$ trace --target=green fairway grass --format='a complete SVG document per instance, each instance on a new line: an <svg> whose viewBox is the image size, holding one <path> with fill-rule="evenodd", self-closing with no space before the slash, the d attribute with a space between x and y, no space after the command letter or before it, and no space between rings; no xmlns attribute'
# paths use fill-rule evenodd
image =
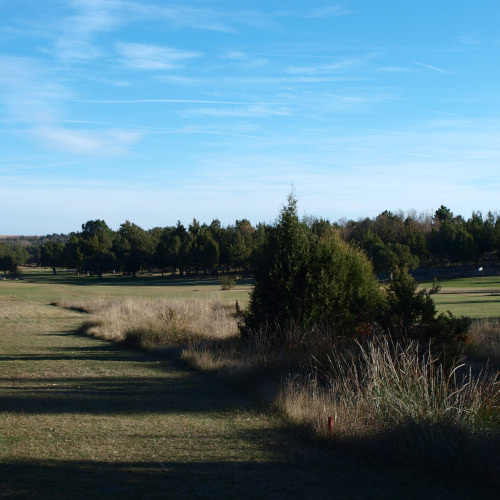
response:
<svg viewBox="0 0 500 500"><path fill-rule="evenodd" d="M500 276L488 276L486 277L458 278L439 281L439 285L442 287L440 291L432 296L438 312L443 313L449 311L456 316L468 316L472 318L495 318L500 317ZM419 286L429 289L432 287L432 282L422 282Z"/></svg>
<svg viewBox="0 0 500 500"><path fill-rule="evenodd" d="M158 274L141 274L134 278L120 274L105 275L100 279L83 275L78 276L73 271L59 270L55 276L50 269L21 268L20 278L16 280L6 280L0 281L0 295L13 295L43 302L51 301L78 300L101 297L108 298L140 297L145 298L212 298L217 297L225 302L234 304L236 299L243 308L248 303L250 290L254 282L250 279L237 280L235 288L222 291L219 278L215 277L198 277L162 276Z"/></svg>

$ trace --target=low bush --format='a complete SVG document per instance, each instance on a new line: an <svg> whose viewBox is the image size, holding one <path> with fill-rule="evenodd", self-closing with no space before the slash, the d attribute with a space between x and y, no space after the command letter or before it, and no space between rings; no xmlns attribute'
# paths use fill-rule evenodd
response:
<svg viewBox="0 0 500 500"><path fill-rule="evenodd" d="M230 290L234 288L236 284L236 280L230 276L229 275L225 275L220 277L220 285L222 290L227 291L225 290Z"/></svg>

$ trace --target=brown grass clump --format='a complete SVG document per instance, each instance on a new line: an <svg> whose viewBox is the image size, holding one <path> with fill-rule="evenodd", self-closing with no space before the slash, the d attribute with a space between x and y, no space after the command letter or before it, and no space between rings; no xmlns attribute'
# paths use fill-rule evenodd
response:
<svg viewBox="0 0 500 500"><path fill-rule="evenodd" d="M153 300L129 298L117 301L99 299L82 303L60 304L69 307L92 313L92 318L84 323L82 328L87 334L108 340L121 342L147 349L159 349L174 345L187 345L194 340L204 338L221 339L230 337L235 335L237 331L237 323L232 312L234 308L218 300L188 299Z"/></svg>
<svg viewBox="0 0 500 500"><path fill-rule="evenodd" d="M491 366L500 367L500 319L484 319L473 322L469 331L469 344L467 348L468 353L474 358L482 363L489 362Z"/></svg>
<svg viewBox="0 0 500 500"><path fill-rule="evenodd" d="M400 461L423 464L435 470L460 470L494 483L499 482L497 473L500 468L500 373L485 373L475 376L460 363L456 363L448 373L430 351L423 355L419 346L413 343L392 345L387 339L380 338L369 341L365 346L358 344L357 352L346 357L333 351L327 365L306 377L295 377L284 383L278 403L294 421L307 424L320 436L328 436L328 416L333 418L333 439L337 444L348 445L364 453L372 452L377 456L387 456Z"/></svg>

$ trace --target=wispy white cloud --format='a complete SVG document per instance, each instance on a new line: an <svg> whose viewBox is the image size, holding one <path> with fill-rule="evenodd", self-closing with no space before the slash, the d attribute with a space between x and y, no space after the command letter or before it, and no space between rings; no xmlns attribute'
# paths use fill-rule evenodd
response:
<svg viewBox="0 0 500 500"><path fill-rule="evenodd" d="M351 10L347 9L340 5L329 5L331 6L319 7L314 9L304 16L310 18L321 18L338 16L342 16L352 14Z"/></svg>
<svg viewBox="0 0 500 500"><path fill-rule="evenodd" d="M118 1L94 0L72 0L69 5L73 8L74 14L61 20L58 27L59 31L55 34L54 51L59 58L73 61L93 59L102 56L102 51L96 46L94 38L99 34L110 31L118 27L124 22L123 15L119 9L127 3Z"/></svg>
<svg viewBox="0 0 500 500"><path fill-rule="evenodd" d="M377 68L377 71L389 73L405 73L413 71L416 71L412 68L410 68L402 66L381 66Z"/></svg>
<svg viewBox="0 0 500 500"><path fill-rule="evenodd" d="M113 104L125 104L148 103L185 103L192 104L190 103L217 104L225 104L244 105L248 105L248 102L228 101L204 100L174 99L146 99L112 100L99 100L85 99L81 99L76 102L98 103Z"/></svg>
<svg viewBox="0 0 500 500"><path fill-rule="evenodd" d="M102 24L120 22L127 23L139 20L144 21L165 22L170 23L170 27L176 29L188 28L198 30L214 31L233 34L238 32L238 28L242 26L267 27L272 27L276 25L270 16L256 10L250 10L242 11L238 9L217 9L209 7L198 7L179 4L173 4L161 5L161 3L130 1L105 1L95 2L91 0L77 0L75 5L80 6L86 14L86 24L91 27L95 24L99 26L99 14L102 14Z"/></svg>
<svg viewBox="0 0 500 500"><path fill-rule="evenodd" d="M248 118L253 117L280 116L287 116L291 114L289 109L283 106L279 107L255 104L249 106L230 109L208 108L193 109L182 113L185 115L198 116L227 117L246 117Z"/></svg>
<svg viewBox="0 0 500 500"><path fill-rule="evenodd" d="M227 51L221 58L226 59L239 63L241 65L248 67L254 67L263 66L268 63L268 59L260 57L255 57L243 52L239 51Z"/></svg>
<svg viewBox="0 0 500 500"><path fill-rule="evenodd" d="M414 64L430 70L447 74L453 75L453 73L447 70L431 65L418 62L414 62Z"/></svg>
<svg viewBox="0 0 500 500"><path fill-rule="evenodd" d="M111 156L121 155L127 152L129 147L137 143L141 138L140 133L116 129L117 130L110 129L97 132L93 131L77 130L65 128L59 126L41 125L33 129L34 137L38 140L42 142L44 146L57 151L67 152L79 155L88 155Z"/></svg>
<svg viewBox="0 0 500 500"><path fill-rule="evenodd" d="M70 88L56 80L51 73L49 68L30 58L0 56L0 100L7 112L7 118L13 122L27 122L32 123L45 120L48 116L53 117L60 113L62 102L75 96Z"/></svg>
<svg viewBox="0 0 500 500"><path fill-rule="evenodd" d="M141 134L117 128L109 128L98 132L90 130L78 130L62 126L68 101L74 101L75 95L69 87L53 80L53 72L28 58L17 58L1 57L0 62L0 102L8 112L4 117L9 123L18 125L24 135L40 144L45 149L68 152L78 155L122 155L141 140ZM96 125L95 121L86 125ZM81 125L85 125L82 120Z"/></svg>
<svg viewBox="0 0 500 500"><path fill-rule="evenodd" d="M187 134L214 135L260 139L263 137L246 133L231 132L227 130L218 130L198 129L191 126L187 126L175 129L162 127L155 127L139 125L134 125L130 124L128 125L121 124L120 129L130 129L143 132L149 134ZM85 121L79 120L63 120L63 123L69 123L84 124L99 125L112 126L113 124L106 122Z"/></svg>
<svg viewBox="0 0 500 500"><path fill-rule="evenodd" d="M121 62L132 69L151 70L170 70L182 67L184 62L190 59L200 57L202 54L198 52L187 51L181 50L149 44L133 43L118 43L115 48L122 58Z"/></svg>
<svg viewBox="0 0 500 500"><path fill-rule="evenodd" d="M197 86L205 88L209 86L217 85L220 89L221 85L228 86L244 85L247 88L252 85L265 85L267 86L280 85L284 86L298 84L331 83L338 82L358 82L367 80L366 76L350 75L339 75L335 74L329 75L303 75L281 74L269 76L265 75L247 76L223 76L216 78L208 77L204 78L198 77L180 77L177 75L163 75L159 77L160 80L167 83L189 85L193 87ZM282 90L278 87L272 90Z"/></svg>
<svg viewBox="0 0 500 500"><path fill-rule="evenodd" d="M365 62L358 58L347 58L329 64L325 64L309 66L294 66L287 68L287 72L292 74L313 75L318 75L335 73L356 67L365 66Z"/></svg>
<svg viewBox="0 0 500 500"><path fill-rule="evenodd" d="M264 137L255 135L234 132L218 130L197 129L191 126L173 130L171 129L155 129L147 128L151 133L164 134L191 134L208 135L221 136L236 137L254 139L261 139Z"/></svg>

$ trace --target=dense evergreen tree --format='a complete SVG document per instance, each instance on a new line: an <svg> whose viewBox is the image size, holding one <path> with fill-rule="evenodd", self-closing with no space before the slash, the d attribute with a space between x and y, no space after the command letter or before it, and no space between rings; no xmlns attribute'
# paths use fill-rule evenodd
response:
<svg viewBox="0 0 500 500"><path fill-rule="evenodd" d="M64 261L63 256L64 244L59 241L48 241L41 246L41 266L51 267L53 271L53 274L57 274L56 268L62 266Z"/></svg>
<svg viewBox="0 0 500 500"><path fill-rule="evenodd" d="M305 328L324 323L331 323L343 328L354 328L357 322L374 318L384 300L371 265L363 253L342 240L338 232L332 229L318 235L304 222L298 219L295 196L290 195L286 206L282 209L278 221L270 230L255 270L255 286L251 296L249 310L245 320L245 331L267 328L281 332L289 325Z"/></svg>
<svg viewBox="0 0 500 500"><path fill-rule="evenodd" d="M29 254L26 247L22 246L18 244L14 244L5 242L0 242L0 270L6 274L9 272L15 272L18 266L26 263L29 259Z"/></svg>
<svg viewBox="0 0 500 500"><path fill-rule="evenodd" d="M80 234L80 245L81 251L84 257L83 265L90 275L97 273L100 279L103 272L114 269L115 265L115 256L113 250L113 245L115 237L115 233L111 230L103 220L92 220L82 225L82 231Z"/></svg>
<svg viewBox="0 0 500 500"><path fill-rule="evenodd" d="M127 221L120 226L113 246L114 252L121 267L124 272L133 276L142 268L147 268L153 263L154 249L153 238L151 234L135 224Z"/></svg>

